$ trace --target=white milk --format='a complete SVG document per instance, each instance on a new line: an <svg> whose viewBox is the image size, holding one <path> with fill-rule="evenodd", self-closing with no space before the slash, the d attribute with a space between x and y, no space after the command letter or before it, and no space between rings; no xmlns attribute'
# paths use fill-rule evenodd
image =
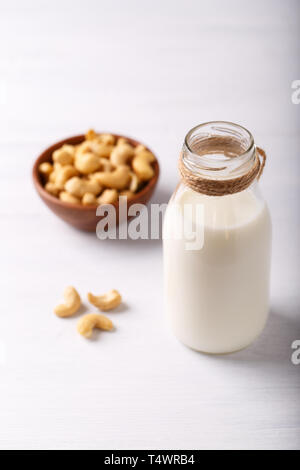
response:
<svg viewBox="0 0 300 470"><path fill-rule="evenodd" d="M269 285L271 224L268 210L264 202L258 197L252 188L236 194L219 197L208 196L197 193L182 185L170 202L165 215L164 226L164 248L165 298L167 314L173 331L179 340L191 348L208 353L228 353L244 348L252 342L261 332L267 319L269 306ZM204 229L204 244L200 250L188 251L185 238L175 239L175 229L181 224L184 204L191 204L194 208L198 204L204 204L204 227L196 226L196 220L192 220L194 230ZM177 210L171 210L175 203Z"/></svg>

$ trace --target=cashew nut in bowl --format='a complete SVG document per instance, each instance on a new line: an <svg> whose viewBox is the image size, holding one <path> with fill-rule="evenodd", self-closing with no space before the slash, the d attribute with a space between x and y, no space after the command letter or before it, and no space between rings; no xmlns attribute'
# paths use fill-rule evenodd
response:
<svg viewBox="0 0 300 470"><path fill-rule="evenodd" d="M53 166L53 170L49 175L49 181L53 183L55 183L58 170L59 172L63 167L62 165L58 163L54 163Z"/></svg>
<svg viewBox="0 0 300 470"><path fill-rule="evenodd" d="M49 193L55 196L57 196L59 194L60 188L54 183L50 181L48 182L47 182L45 186L45 190Z"/></svg>
<svg viewBox="0 0 300 470"><path fill-rule="evenodd" d="M53 183L57 182L56 181L57 174L63 167L64 166L59 163L55 162L53 164L53 170L50 174L49 177L49 181Z"/></svg>
<svg viewBox="0 0 300 470"><path fill-rule="evenodd" d="M137 155L137 154L146 150L147 150L145 146L141 144L140 144L136 146L134 150L135 154Z"/></svg>
<svg viewBox="0 0 300 470"><path fill-rule="evenodd" d="M132 158L134 154L134 149L130 144L126 143L120 143L122 144L117 143L119 144L113 149L111 153L110 158L111 163L115 166L122 165L126 164L130 158Z"/></svg>
<svg viewBox="0 0 300 470"><path fill-rule="evenodd" d="M97 180L99 184L112 189L116 189L121 190L126 188L130 180L130 168L124 165L120 165L114 170L110 172L97 172Z"/></svg>
<svg viewBox="0 0 300 470"><path fill-rule="evenodd" d="M117 145L126 144L128 144L128 140L127 139L123 137L119 137L117 141Z"/></svg>
<svg viewBox="0 0 300 470"><path fill-rule="evenodd" d="M75 166L77 170L81 172L83 174L87 174L92 173L96 171L100 168L101 164L99 157L93 153L89 152L81 154L80 154L76 156L75 162Z"/></svg>
<svg viewBox="0 0 300 470"><path fill-rule="evenodd" d="M98 138L99 142L103 143L107 145L114 145L115 143L115 137L113 135L109 134L100 134Z"/></svg>
<svg viewBox="0 0 300 470"><path fill-rule="evenodd" d="M100 157L101 169L103 171L107 172L111 172L114 168L114 166L109 159L102 157Z"/></svg>
<svg viewBox="0 0 300 470"><path fill-rule="evenodd" d="M132 165L133 169L137 175L139 179L143 181L147 181L151 179L154 175L154 170L151 165L151 163L155 161L155 158L153 154L147 150L142 150L133 158Z"/></svg>
<svg viewBox="0 0 300 470"><path fill-rule="evenodd" d="M80 318L77 324L77 330L80 334L86 338L91 338L93 330L93 328L96 328L104 330L109 331L113 329L113 324L110 319L103 315L96 313L91 313L85 315Z"/></svg>
<svg viewBox="0 0 300 470"><path fill-rule="evenodd" d="M93 129L89 129L85 135L85 139L87 140L91 140L95 139L97 135L95 131Z"/></svg>
<svg viewBox="0 0 300 470"><path fill-rule="evenodd" d="M154 155L144 146L124 137L118 137L111 134L98 134L90 129L85 136L85 141L81 137L72 141L80 143L70 144L63 144L52 153L52 161L41 162L38 168L40 181L47 192L65 202L79 203L83 206L93 206L98 204L113 203L117 201L120 194L125 195L130 199L144 187L146 182L154 176Z"/></svg>
<svg viewBox="0 0 300 470"><path fill-rule="evenodd" d="M111 134L96 134L94 130L90 130L86 133L85 138L88 141L92 141L97 143L101 143L107 145L115 145L115 137Z"/></svg>
<svg viewBox="0 0 300 470"><path fill-rule="evenodd" d="M142 148L137 152L136 157L138 157L142 158L149 163L153 163L155 161L155 157L150 151L145 148L143 150Z"/></svg>
<svg viewBox="0 0 300 470"><path fill-rule="evenodd" d="M112 145L108 145L101 142L97 139L98 140L87 140L77 146L76 157L82 156L84 154L89 153L93 153L95 156L104 158L109 158L111 152L113 147Z"/></svg>
<svg viewBox="0 0 300 470"><path fill-rule="evenodd" d="M53 176L54 182L58 188L59 187L62 191L67 180L74 176L78 175L78 171L76 169L73 165L66 165L58 168L54 171Z"/></svg>
<svg viewBox="0 0 300 470"><path fill-rule="evenodd" d="M113 144L109 144L99 141L88 141L90 145L91 150L99 157L104 158L109 158L114 147L114 145Z"/></svg>
<svg viewBox="0 0 300 470"><path fill-rule="evenodd" d="M54 151L52 157L54 162L60 163L62 165L70 164L73 163L75 150L73 146L72 145L64 144L61 148Z"/></svg>
<svg viewBox="0 0 300 470"><path fill-rule="evenodd" d="M100 193L101 189L101 187L97 181L93 179L94 180L85 180L75 176L66 182L65 186L65 190L71 194L75 196L80 198L84 196L84 194L88 192L93 194L96 195Z"/></svg>
<svg viewBox="0 0 300 470"><path fill-rule="evenodd" d="M97 205L97 199L94 194L88 192L84 194L81 201L83 205Z"/></svg>
<svg viewBox="0 0 300 470"><path fill-rule="evenodd" d="M118 200L118 191L115 189L107 189L103 191L103 192L97 199L97 203L100 204L112 204Z"/></svg>
<svg viewBox="0 0 300 470"><path fill-rule="evenodd" d="M52 183L55 183L56 176L55 172L56 173L54 169L49 175L48 177L48 181Z"/></svg>
<svg viewBox="0 0 300 470"><path fill-rule="evenodd" d="M96 175L100 172L110 172L116 168L114 166L109 159L103 157L99 157L100 165L100 171L93 173L92 173L88 176L91 177L98 176Z"/></svg>
<svg viewBox="0 0 300 470"><path fill-rule="evenodd" d="M87 140L79 144L78 143L75 154L75 158L82 155L86 153L92 152L92 147L93 141L89 140Z"/></svg>
<svg viewBox="0 0 300 470"><path fill-rule="evenodd" d="M75 204L80 204L80 199L72 195L66 191L61 191L59 194L59 199L63 201L64 202Z"/></svg>
<svg viewBox="0 0 300 470"><path fill-rule="evenodd" d="M48 177L53 171L53 167L51 163L47 162L44 162L39 165L39 171L43 176Z"/></svg>
<svg viewBox="0 0 300 470"><path fill-rule="evenodd" d="M71 286L70 286L66 288L65 287L64 294L65 303L63 304L58 305L54 310L55 314L60 317L68 317L72 315L80 308L81 304L81 300L79 295L75 288Z"/></svg>
<svg viewBox="0 0 300 470"><path fill-rule="evenodd" d="M64 165L62 165L62 164L58 162L54 162L53 165L53 171L50 176L52 177L50 178L55 178L55 174L62 169ZM67 164L67 166L71 165L72 164Z"/></svg>
<svg viewBox="0 0 300 470"><path fill-rule="evenodd" d="M137 191L139 184L139 180L137 176L134 172L130 172L131 179L129 187L129 190L133 192L133 193Z"/></svg>
<svg viewBox="0 0 300 470"><path fill-rule="evenodd" d="M105 294L99 296L95 296L91 293L88 293L87 295L89 302L101 310L104 311L110 310L115 308L121 303L122 299L121 295L120 294L117 290L113 289L112 290L108 292Z"/></svg>

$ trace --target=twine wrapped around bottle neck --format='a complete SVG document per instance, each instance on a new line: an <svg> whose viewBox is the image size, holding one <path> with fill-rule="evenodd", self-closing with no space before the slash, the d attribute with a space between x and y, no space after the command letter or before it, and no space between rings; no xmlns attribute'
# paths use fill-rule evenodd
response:
<svg viewBox="0 0 300 470"><path fill-rule="evenodd" d="M255 153L255 159L253 165L249 171L238 177L230 179L211 179L206 177L193 174L193 172L188 169L184 163L182 152L179 161L179 169L183 182L192 189L197 192L212 196L220 196L232 194L243 191L245 189L250 186L253 181L260 178L264 168L266 160L266 154L264 150L256 146Z"/></svg>

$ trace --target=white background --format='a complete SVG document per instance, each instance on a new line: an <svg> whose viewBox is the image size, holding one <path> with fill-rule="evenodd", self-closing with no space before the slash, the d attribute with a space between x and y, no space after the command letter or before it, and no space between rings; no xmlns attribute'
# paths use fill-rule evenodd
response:
<svg viewBox="0 0 300 470"><path fill-rule="evenodd" d="M299 1L195 1L107 1L0 1L0 210L1 236L0 259L1 272L0 373L0 448L130 448L209 448L300 448L300 367L291 363L291 341L300 338L299 299L299 199L300 107L291 102L291 81L300 78ZM38 198L31 183L31 167L39 152L54 141L93 127L136 137L150 146L159 158L162 172L153 202L166 202L178 181L177 160L185 132L200 122L222 119L241 123L253 132L256 142L268 151L268 161L261 183L272 213L273 225L272 305L270 319L264 333L253 346L237 354L221 357L210 357L196 353L179 344L165 326L162 305L162 272L161 243L157 241L98 241L95 235L76 231L54 216ZM94 341L87 341L76 333L77 318L62 320L53 315L53 307L61 300L63 287L74 284L85 299L86 291L103 292L111 288L120 289L126 304L111 316L116 326L116 332L96 334Z"/></svg>

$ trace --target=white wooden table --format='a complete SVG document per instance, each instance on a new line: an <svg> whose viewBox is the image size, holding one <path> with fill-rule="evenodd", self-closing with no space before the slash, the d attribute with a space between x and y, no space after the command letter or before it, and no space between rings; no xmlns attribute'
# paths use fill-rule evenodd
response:
<svg viewBox="0 0 300 470"><path fill-rule="evenodd" d="M0 448L133 449L300 448L300 367L291 363L291 341L300 339L299 298L299 191L300 106L291 103L291 82L300 78L299 5L298 1L131 1L55 1L49 2L0 0L0 214L1 218L0 277L1 305L0 342ZM38 199L31 182L31 166L38 153L53 141L84 131L90 127L127 134L142 140L156 152L161 164L161 178L153 202L166 202L177 182L177 158L185 133L197 123L218 118L243 124L253 132L257 143L267 150L269 157L261 185L271 209L274 229L272 279L272 312L264 334L253 346L237 354L221 357L199 355L179 344L164 326L162 303L162 274L161 241L99 241L94 234L79 233L56 218ZM81 293L119 288L127 304L116 313L111 314L117 328L114 333L99 333L94 341L86 341L76 333L77 318L62 320L55 317L52 310L68 283L77 286Z"/></svg>

